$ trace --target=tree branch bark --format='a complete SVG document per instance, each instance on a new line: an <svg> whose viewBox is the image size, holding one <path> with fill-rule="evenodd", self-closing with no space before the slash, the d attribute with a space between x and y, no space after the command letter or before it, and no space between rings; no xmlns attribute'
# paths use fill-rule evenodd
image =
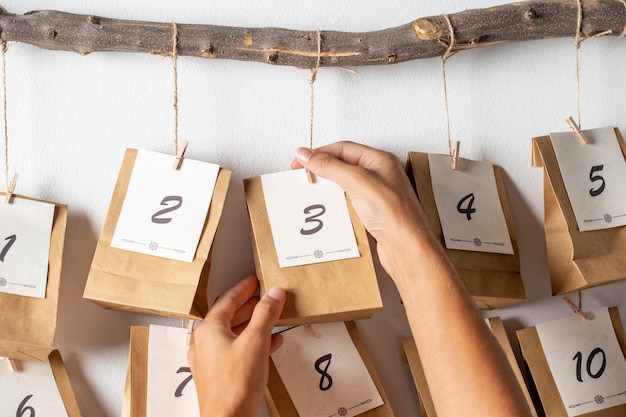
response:
<svg viewBox="0 0 626 417"><path fill-rule="evenodd" d="M133 52L169 55L172 50L172 24L112 19L90 15L71 14L59 11L34 11L19 16L2 10L0 14L0 35L2 40L26 43L50 50L63 50L86 54L99 51ZM453 52L507 42L566 37L575 37L577 30L578 0L544 0L513 3L485 9L468 10L449 15L454 34ZM317 31L304 31L275 28L248 28L187 24L177 24L178 36L177 52L179 56L193 56L211 59L224 59L261 62L303 68L315 67L317 56ZM401 26L378 31L357 33L321 30L321 67L346 67L397 63L417 59L437 57L445 54L450 42L450 28L443 15L417 19ZM608 31L608 35L621 36L626 26L626 4L620 0L581 0L583 12L580 34L583 39Z"/></svg>

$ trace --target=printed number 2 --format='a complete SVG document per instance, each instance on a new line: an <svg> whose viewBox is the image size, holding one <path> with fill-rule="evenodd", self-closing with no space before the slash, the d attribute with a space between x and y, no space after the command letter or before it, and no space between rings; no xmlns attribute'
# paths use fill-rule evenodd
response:
<svg viewBox="0 0 626 417"><path fill-rule="evenodd" d="M598 188L594 189L593 188L589 190L589 194L593 197L600 195L604 191L605 187L605 182L604 178L600 175L594 175L594 173L598 171L602 171L604 167L603 165L597 165L592 167L589 174L589 178L591 182L601 181L601 185Z"/></svg>
<svg viewBox="0 0 626 417"><path fill-rule="evenodd" d="M462 214L466 215L468 221L471 220L471 214L477 212L475 211L477 210L472 207L475 199L474 193L470 193L462 198L458 203L457 206L457 211ZM461 207L465 202L465 201L469 199L469 201L466 208Z"/></svg>
<svg viewBox="0 0 626 417"><path fill-rule="evenodd" d="M28 401L33 395L27 395L22 401L19 405L16 413L16 417L26 417L24 413L29 412L28 417L35 417L35 411L33 407L31 406L25 406Z"/></svg>
<svg viewBox="0 0 626 417"><path fill-rule="evenodd" d="M153 223L161 224L165 224L169 223L172 219L171 217L162 218L162 216L168 213L176 210L182 206L182 196L166 196L161 200L161 205L168 205L169 202L175 202L175 204L171 206L161 210L153 214L151 219Z"/></svg>
<svg viewBox="0 0 626 417"><path fill-rule="evenodd" d="M183 395L183 391L187 384L193 379L193 375L190 374L190 375L181 382L175 391L175 397L178 398L182 396ZM182 367L178 369L177 373L186 372L191 373L191 371L189 367Z"/></svg>
<svg viewBox="0 0 626 417"><path fill-rule="evenodd" d="M587 359L586 364L586 369L587 373L591 378L596 379L600 378L604 372L606 368L606 353L599 347L592 350ZM572 359L576 361L576 377L579 382L583 382L582 375L582 354L579 350ZM598 370L594 373L592 369L593 361L597 354L602 354L602 361L600 366Z"/></svg>
<svg viewBox="0 0 626 417"><path fill-rule="evenodd" d="M323 223L318 217L322 216L326 211L325 206L320 204L315 204L310 206L309 206L304 209L304 214L310 214L314 210L319 210L318 213L308 217L305 219L305 223L315 222L317 224L311 229L306 230L303 228L299 231L303 235L309 235L314 234L320 231L323 227Z"/></svg>
<svg viewBox="0 0 626 417"><path fill-rule="evenodd" d="M15 243L16 239L16 235L14 234L4 239L8 242L0 252L0 262L4 262L5 257L12 245Z"/></svg>

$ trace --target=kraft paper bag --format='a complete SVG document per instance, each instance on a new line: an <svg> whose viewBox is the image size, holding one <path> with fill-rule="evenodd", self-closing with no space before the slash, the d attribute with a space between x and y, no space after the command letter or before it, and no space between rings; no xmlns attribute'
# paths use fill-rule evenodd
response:
<svg viewBox="0 0 626 417"><path fill-rule="evenodd" d="M493 165L497 188L514 252L512 255L451 249L446 248L442 229L433 191L427 153L409 152L406 165L406 171L415 189L429 223L431 229L439 240L445 252L455 267L460 277L479 309L489 310L503 307L526 299L526 293L520 270L520 265L518 245L508 201L500 168Z"/></svg>
<svg viewBox="0 0 626 417"><path fill-rule="evenodd" d="M427 382L424 373L422 365L416 345L413 338L406 338L401 341L404 357L409 365L417 389L423 417L435 417L437 416ZM498 317L488 318L489 325L493 333L504 352L511 366L528 404L531 412L531 416L537 417L537 413L535 409L525 381L522 375L501 319Z"/></svg>
<svg viewBox="0 0 626 417"><path fill-rule="evenodd" d="M317 322L333 322L355 320L368 318L383 307L366 230L349 202L348 207L360 255L356 258L313 264L280 268L265 203L261 177L255 177L244 180L245 191L249 215L252 243L256 273L261 285L261 294L274 286L280 286L287 291L287 301L278 325L296 325Z"/></svg>
<svg viewBox="0 0 626 417"><path fill-rule="evenodd" d="M270 359L269 378L265 398L270 417L298 417L298 413L276 368ZM356 326L355 322L346 322L345 324L349 334L358 352L366 366L384 402L382 406L373 409L358 415L365 417L393 417L394 415L382 386L380 379L377 374Z"/></svg>
<svg viewBox="0 0 626 417"><path fill-rule="evenodd" d="M69 417L81 417L81 415L74 392L71 386L69 378L59 350L53 350L49 357L51 368L67 413Z"/></svg>
<svg viewBox="0 0 626 417"><path fill-rule="evenodd" d="M626 279L626 227L621 227L583 232L579 231L573 210L567 194L550 136L533 137L533 167L543 167L544 210L546 242L553 295L562 294L607 283ZM615 127L615 131L622 153L626 156L626 145L620 131Z"/></svg>
<svg viewBox="0 0 626 417"><path fill-rule="evenodd" d="M121 417L145 417L147 412L148 360L149 326L132 326L130 340L129 356Z"/></svg>
<svg viewBox="0 0 626 417"><path fill-rule="evenodd" d="M520 345L523 357L530 370L542 403L544 411L546 417L568 417L568 415L551 372L540 340L535 326L517 331L517 335ZM626 347L624 329L618 309L614 307L609 308L609 314L622 352L626 357ZM622 405L599 411L584 414L585 417L623 417L626 413L626 403Z"/></svg>
<svg viewBox="0 0 626 417"><path fill-rule="evenodd" d="M83 297L92 300L105 308L197 320L204 318L208 310L207 287L211 263L211 249L223 208L231 174L228 170L220 169L207 216L193 262L186 262L133 252L111 247L111 242L128 187L137 153L137 149L127 149L100 237L97 245L84 292Z"/></svg>
<svg viewBox="0 0 626 417"><path fill-rule="evenodd" d="M35 360L44 361L54 349L54 342L56 330L63 252L68 210L66 205L51 203L55 205L54 219L52 225L49 258L46 298L43 299L0 293L0 312L2 316L2 324L0 328L0 356L21 360ZM21 198L38 201L23 196L16 196L12 198Z"/></svg>

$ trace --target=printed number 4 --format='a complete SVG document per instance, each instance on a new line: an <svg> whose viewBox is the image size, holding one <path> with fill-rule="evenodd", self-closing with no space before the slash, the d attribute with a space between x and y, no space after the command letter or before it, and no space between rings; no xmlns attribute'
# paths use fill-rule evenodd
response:
<svg viewBox="0 0 626 417"><path fill-rule="evenodd" d="M4 239L8 242L0 252L0 262L4 262L5 257L12 245L15 243L16 239L16 235L14 234Z"/></svg>
<svg viewBox="0 0 626 417"><path fill-rule="evenodd" d="M462 198L458 203L457 206L457 211L462 214L466 215L468 221L472 219L471 215L476 212L476 210L473 206L475 199L474 193L470 193ZM464 208L463 205L468 199L467 207Z"/></svg>
<svg viewBox="0 0 626 417"><path fill-rule="evenodd" d="M187 384L193 379L193 375L191 375L191 371L189 367L182 367L178 369L177 373L186 372L190 373L190 375L181 382L175 391L175 397L178 398L182 396L183 395L183 391Z"/></svg>
<svg viewBox="0 0 626 417"><path fill-rule="evenodd" d="M604 191L605 187L605 182L604 178L600 175L593 175L598 171L602 171L605 167L602 165L597 165L592 167L589 174L589 178L591 182L601 181L601 185L598 188L594 189L593 188L589 190L589 194L593 197L600 195Z"/></svg>

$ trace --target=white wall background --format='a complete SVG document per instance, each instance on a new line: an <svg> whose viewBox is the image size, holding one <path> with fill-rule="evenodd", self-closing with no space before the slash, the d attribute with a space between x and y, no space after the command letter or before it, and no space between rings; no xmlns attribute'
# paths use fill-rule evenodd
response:
<svg viewBox="0 0 626 417"><path fill-rule="evenodd" d="M92 417L119 416L122 401L130 326L152 323L180 324L175 320L104 310L81 296L125 148L132 147L173 153L172 62L167 58L142 54L94 53L85 57L69 52L52 52L17 43L7 53L9 157L9 172L20 172L17 193L68 204L69 210L56 344L63 355L83 414ZM531 137L568 129L562 120L576 114L575 56L572 38L499 45L460 53L447 61L447 70L452 138L462 142L462 157L496 163L505 169L507 190L519 239L523 274L529 301L483 314L502 317L515 347L517 329L572 314L560 297L551 297L543 225L542 170L531 167ZM226 206L216 241L211 288L213 294L254 271L242 183L243 178L287 169L296 147L308 145L309 107L308 71L266 64L181 57L179 61L180 136L192 142L186 156L217 163L234 171ZM439 59L430 59L386 66L358 68L358 76L343 70L321 68L316 84L315 146L346 138L390 151L404 160L408 151L447 153L444 104ZM415 18L503 4L476 0L400 0L385 2L371 0L211 1L112 1L6 0L2 5L11 13L50 9L124 19L257 27L270 26L310 30L371 31L404 24ZM379 269L379 281L386 307L370 320L358 323L397 416L419 416L418 401L408 367L402 363L399 340L410 334L393 282ZM583 129L608 125L626 129L623 99L626 93L626 51L624 40L608 36L583 42L580 53ZM626 319L625 282L583 291L583 308L618 305Z"/></svg>

